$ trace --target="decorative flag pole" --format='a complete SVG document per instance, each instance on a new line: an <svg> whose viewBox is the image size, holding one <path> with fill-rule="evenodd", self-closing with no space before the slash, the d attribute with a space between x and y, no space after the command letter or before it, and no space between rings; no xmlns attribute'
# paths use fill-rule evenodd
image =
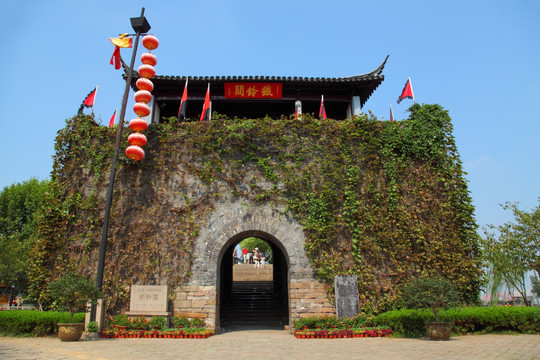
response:
<svg viewBox="0 0 540 360"><path fill-rule="evenodd" d="M105 260L105 252L106 248L110 213L114 184L116 168L116 164L118 157L120 147L122 131L124 126L124 121L130 85L132 80L133 70L139 39L141 33L147 33L151 28L144 15L145 10L143 6L140 17L130 19L132 27L136 34L133 46L133 50L130 65L127 76L125 89L123 97L117 132L114 154L112 159L109 183L106 198L102 236L100 246L99 256L96 280L96 285L101 291L103 280L103 275ZM90 315L91 321L95 321L95 306L92 306Z"/></svg>
<svg viewBox="0 0 540 360"><path fill-rule="evenodd" d="M393 109L391 103L390 105L390 121L395 121L394 118Z"/></svg>

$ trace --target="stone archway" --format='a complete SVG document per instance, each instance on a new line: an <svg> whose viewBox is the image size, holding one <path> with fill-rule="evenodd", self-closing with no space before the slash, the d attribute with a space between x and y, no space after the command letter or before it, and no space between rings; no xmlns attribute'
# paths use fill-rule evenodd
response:
<svg viewBox="0 0 540 360"><path fill-rule="evenodd" d="M287 284L282 285L287 288L289 316L290 321L301 316L336 313L334 307L329 304L323 285L314 279L312 268L304 250L305 239L302 226L281 207L273 207L267 204L255 205L238 201L220 203L210 215L206 226L202 228L194 246L192 273L189 283L177 290L174 305L174 314L183 314L189 317L203 317L209 326L219 329L219 321L221 265L223 257L230 246L241 238L247 236L256 236L268 239L282 252L287 268Z"/></svg>
<svg viewBox="0 0 540 360"><path fill-rule="evenodd" d="M257 329L282 328L289 323L288 300L288 256L284 253L280 241L269 234L261 231L254 230L237 234L227 242L222 251L218 267L217 308L216 318L220 327L228 329ZM242 240L250 237L254 237L265 241L271 249L273 254L272 264L268 264L264 269L255 269L253 265L233 264L233 251L236 245Z"/></svg>

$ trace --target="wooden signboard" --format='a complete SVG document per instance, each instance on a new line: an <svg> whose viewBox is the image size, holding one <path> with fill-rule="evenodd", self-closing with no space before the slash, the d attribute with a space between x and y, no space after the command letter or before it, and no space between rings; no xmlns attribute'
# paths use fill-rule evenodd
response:
<svg viewBox="0 0 540 360"><path fill-rule="evenodd" d="M253 82L226 82L224 85L225 98L230 99L234 98L249 99L282 99L282 83Z"/></svg>

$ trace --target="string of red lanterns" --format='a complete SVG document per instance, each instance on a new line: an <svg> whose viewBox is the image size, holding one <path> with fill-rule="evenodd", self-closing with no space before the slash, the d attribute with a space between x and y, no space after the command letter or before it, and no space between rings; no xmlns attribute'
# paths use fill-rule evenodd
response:
<svg viewBox="0 0 540 360"><path fill-rule="evenodd" d="M155 75L155 71L154 67L157 63L157 58L150 51L155 50L159 45L158 39L152 35L145 35L142 40L143 46L149 51L144 53L140 57L142 64L138 69L140 77L136 82L137 91L134 96L135 102L133 109L135 113L138 117L131 120L129 124L130 129L135 132L128 136L129 145L126 150L127 157L135 161L141 161L146 154L142 148L147 142L147 137L140 132L147 131L148 123L142 117L148 116L151 112L149 105L152 99L151 91L153 90L154 86L151 80Z"/></svg>

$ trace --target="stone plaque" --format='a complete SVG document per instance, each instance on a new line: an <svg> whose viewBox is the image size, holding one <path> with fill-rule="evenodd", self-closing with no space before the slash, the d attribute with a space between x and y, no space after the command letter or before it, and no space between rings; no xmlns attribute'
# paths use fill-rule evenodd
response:
<svg viewBox="0 0 540 360"><path fill-rule="evenodd" d="M161 313L167 311L167 301L168 285L131 285L130 312L138 312L151 314L152 313Z"/></svg>
<svg viewBox="0 0 540 360"><path fill-rule="evenodd" d="M359 311L358 286L357 281L357 275L335 275L335 288L336 310L337 316L341 318L344 317L353 317L357 315Z"/></svg>

